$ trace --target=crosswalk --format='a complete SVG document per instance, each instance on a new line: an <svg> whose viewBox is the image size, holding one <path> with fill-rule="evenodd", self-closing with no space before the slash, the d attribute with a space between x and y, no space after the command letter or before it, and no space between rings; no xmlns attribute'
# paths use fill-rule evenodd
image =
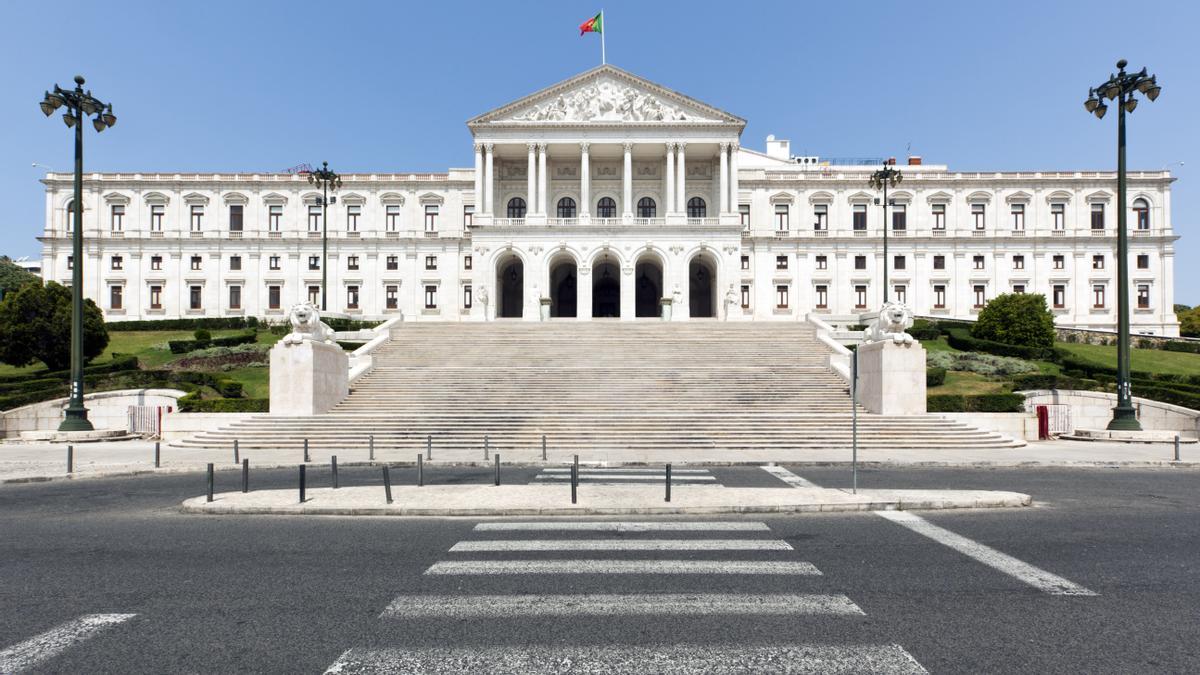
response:
<svg viewBox="0 0 1200 675"><path fill-rule="evenodd" d="M665 481L665 468L605 467L580 467L579 472L579 484L596 485L662 485ZM707 469L672 469L672 485L681 486L698 486L723 487L716 477ZM569 483L571 479L571 467L549 467L543 469L532 479L530 484Z"/></svg>
<svg viewBox="0 0 1200 675"><path fill-rule="evenodd" d="M86 614L66 622L21 642L0 650L0 674L6 675L26 672L113 627L134 618L137 614L121 613L110 613L106 614Z"/></svg>
<svg viewBox="0 0 1200 675"><path fill-rule="evenodd" d="M824 592L803 593L824 575L813 563L801 559L791 543L773 536L767 523L740 521L579 521L482 522L423 572L429 580L452 580L447 593L405 594L394 597L378 618L384 622L450 620L460 631L454 644L376 644L348 649L325 671L330 674L487 672L492 673L601 673L628 672L681 673L926 673L925 669L899 644L794 642L785 636L777 643L762 641L698 644L683 631L670 631L670 639L652 644L626 644L614 639L591 644L583 634L578 645L564 644L561 639L464 647L482 638L471 634L472 627L484 634L496 621L604 619L636 621L656 617L740 617L741 622L770 617L808 617L837 622L859 620L867 614L846 595ZM575 593L498 593L483 581L513 579L509 588L530 575L543 575L546 590L581 589ZM851 633L855 624L847 623L838 635ZM599 586L604 592L586 592Z"/></svg>

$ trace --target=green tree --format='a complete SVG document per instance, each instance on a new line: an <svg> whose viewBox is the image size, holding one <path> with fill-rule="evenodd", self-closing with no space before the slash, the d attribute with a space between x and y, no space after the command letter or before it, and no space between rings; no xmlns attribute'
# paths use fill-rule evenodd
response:
<svg viewBox="0 0 1200 675"><path fill-rule="evenodd" d="M26 284L40 282L40 278L15 264L6 256L0 258L0 301L8 294Z"/></svg>
<svg viewBox="0 0 1200 675"><path fill-rule="evenodd" d="M51 371L67 369L70 365L71 314L71 289L50 281L44 286L40 284L28 284L9 294L0 303L0 361L18 367L41 361ZM89 361L103 353L109 342L109 338L100 309L89 299L84 300L84 361Z"/></svg>
<svg viewBox="0 0 1200 675"><path fill-rule="evenodd" d="M1200 306L1193 308L1187 308L1186 306L1176 305L1176 310L1177 318L1180 323L1180 334L1184 337L1200 337Z"/></svg>
<svg viewBox="0 0 1200 675"><path fill-rule="evenodd" d="M1047 349L1053 348L1055 337L1053 316L1048 308L1043 294L1002 294L989 301L980 312L978 320L971 330L972 337L1008 344Z"/></svg>

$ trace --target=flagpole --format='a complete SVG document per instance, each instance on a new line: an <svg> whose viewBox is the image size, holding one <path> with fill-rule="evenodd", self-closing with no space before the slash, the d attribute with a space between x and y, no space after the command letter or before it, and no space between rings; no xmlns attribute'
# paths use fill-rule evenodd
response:
<svg viewBox="0 0 1200 675"><path fill-rule="evenodd" d="M602 65L606 64L605 34L607 31L606 20L604 16L604 10L602 9L600 14L601 16L602 61Z"/></svg>

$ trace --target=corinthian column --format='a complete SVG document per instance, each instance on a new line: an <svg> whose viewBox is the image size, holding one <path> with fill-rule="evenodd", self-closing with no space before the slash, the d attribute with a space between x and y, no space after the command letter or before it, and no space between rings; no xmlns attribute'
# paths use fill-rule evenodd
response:
<svg viewBox="0 0 1200 675"><path fill-rule="evenodd" d="M631 218L633 213L631 203L633 198L632 183L632 154L633 143L624 143L623 147L624 151L623 176L623 218Z"/></svg>
<svg viewBox="0 0 1200 675"><path fill-rule="evenodd" d="M585 219L590 217L590 179L589 156L589 142L583 142L580 144L581 154L580 177L580 194L581 200L579 212L580 217Z"/></svg>
<svg viewBox="0 0 1200 675"><path fill-rule="evenodd" d="M729 197L730 211L736 213L739 209L738 164L737 159L739 148L737 142L730 145L729 188Z"/></svg>
<svg viewBox="0 0 1200 675"><path fill-rule="evenodd" d="M676 188L674 175L676 143L666 143L666 162L664 198L665 196L665 206L664 217L675 212L674 194Z"/></svg>
<svg viewBox="0 0 1200 675"><path fill-rule="evenodd" d="M545 142L537 144L538 156L538 175L537 214L546 215L547 201L547 167L546 146Z"/></svg>
<svg viewBox="0 0 1200 675"><path fill-rule="evenodd" d="M484 185L483 166L483 149L482 144L474 143L474 189L475 209L481 214L485 213L483 186Z"/></svg>
<svg viewBox="0 0 1200 675"><path fill-rule="evenodd" d="M485 146L485 182L484 186L485 202L484 210L488 214L495 218L493 199L494 169L494 144L488 142Z"/></svg>
<svg viewBox="0 0 1200 675"><path fill-rule="evenodd" d="M677 159L678 167L677 180L678 184L677 189L677 206L679 211L685 214L687 213L686 172L686 142L680 142L678 145L678 154Z"/></svg>
<svg viewBox="0 0 1200 675"><path fill-rule="evenodd" d="M527 143L527 177L526 216L534 211L536 168L535 157L536 143Z"/></svg>
<svg viewBox="0 0 1200 675"><path fill-rule="evenodd" d="M728 157L729 143L720 143L720 159L719 164L720 168L719 187L719 215L723 215L729 213L729 194Z"/></svg>

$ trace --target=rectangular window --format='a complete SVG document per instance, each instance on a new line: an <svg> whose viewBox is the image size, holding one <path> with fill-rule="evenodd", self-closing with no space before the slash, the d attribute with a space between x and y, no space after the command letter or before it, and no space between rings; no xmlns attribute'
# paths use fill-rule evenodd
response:
<svg viewBox="0 0 1200 675"><path fill-rule="evenodd" d="M150 210L150 228L152 232L161 232L163 228L163 220L165 212L165 205L151 205Z"/></svg>
<svg viewBox="0 0 1200 675"><path fill-rule="evenodd" d="M893 256L893 270L906 270L906 256L901 255Z"/></svg>
<svg viewBox="0 0 1200 675"><path fill-rule="evenodd" d="M946 289L945 285L939 285L941 284L933 286L934 294L934 307L940 309L946 308Z"/></svg>
<svg viewBox="0 0 1200 675"><path fill-rule="evenodd" d="M1062 255L1054 255L1052 259L1053 263L1053 269L1061 270L1065 268L1065 257Z"/></svg>
<svg viewBox="0 0 1200 675"><path fill-rule="evenodd" d="M192 232L198 232L202 230L202 223L204 211L204 207L201 205L192 205L190 208L190 223Z"/></svg>
<svg viewBox="0 0 1200 675"><path fill-rule="evenodd" d="M463 212L464 214L464 228L469 228L473 226L473 216L475 208L471 205L466 205Z"/></svg>
<svg viewBox="0 0 1200 675"><path fill-rule="evenodd" d="M973 268L976 270L981 270L985 269L985 256L977 255L973 257Z"/></svg>
<svg viewBox="0 0 1200 675"><path fill-rule="evenodd" d="M743 204L738 207L740 223L744 231L748 231L750 227L750 205Z"/></svg>
<svg viewBox="0 0 1200 675"><path fill-rule="evenodd" d="M1150 306L1150 286L1147 284L1139 284L1137 287L1137 308L1142 309L1148 309Z"/></svg>
<svg viewBox="0 0 1200 675"><path fill-rule="evenodd" d="M1065 230L1065 203L1051 203L1052 226L1054 230Z"/></svg>
<svg viewBox="0 0 1200 675"><path fill-rule="evenodd" d="M320 303L321 290L320 286L310 285L307 289L308 302L319 307Z"/></svg>
<svg viewBox="0 0 1200 675"><path fill-rule="evenodd" d="M741 267L742 270L750 270L750 257L747 255L742 255L740 259Z"/></svg>
<svg viewBox="0 0 1200 675"><path fill-rule="evenodd" d="M110 265L112 270L117 271L123 270L123 256L112 256L110 261Z"/></svg>
<svg viewBox="0 0 1200 675"><path fill-rule="evenodd" d="M425 232L437 232L437 220L439 209L438 205L425 205Z"/></svg>
<svg viewBox="0 0 1200 675"><path fill-rule="evenodd" d="M1105 286L1101 284L1093 285L1093 307L1097 309L1101 309L1105 307Z"/></svg>
<svg viewBox="0 0 1200 675"><path fill-rule="evenodd" d="M1093 255L1092 262L1093 269L1098 270L1103 270L1105 267L1105 255Z"/></svg>
<svg viewBox="0 0 1200 675"><path fill-rule="evenodd" d="M1149 255L1143 254L1139 254L1136 258L1136 263L1137 269L1149 269Z"/></svg>
<svg viewBox="0 0 1200 675"><path fill-rule="evenodd" d="M863 204L857 204L853 206L852 219L852 226L854 231L867 231L867 205Z"/></svg>
<svg viewBox="0 0 1200 675"><path fill-rule="evenodd" d="M282 205L270 205L268 215L269 231L274 232L280 232L283 209Z"/></svg>
<svg viewBox="0 0 1200 675"><path fill-rule="evenodd" d="M158 285L152 285L150 288L150 309L162 309L161 299L162 291L162 286Z"/></svg>
<svg viewBox="0 0 1200 675"><path fill-rule="evenodd" d="M907 304L906 291L906 285L895 285L893 288L893 293L895 301L903 304Z"/></svg>
<svg viewBox="0 0 1200 675"><path fill-rule="evenodd" d="M906 230L906 205L902 204L897 204L892 207L892 229L895 231L899 231Z"/></svg>
<svg viewBox="0 0 1200 675"><path fill-rule="evenodd" d="M867 305L867 285L854 285L855 299L855 307L858 309L864 309Z"/></svg>
<svg viewBox="0 0 1200 675"><path fill-rule="evenodd" d="M322 228L322 206L316 205L311 205L308 209L308 230L311 232L320 232Z"/></svg>
<svg viewBox="0 0 1200 675"><path fill-rule="evenodd" d="M777 231L787 231L789 228L789 206L786 204L777 204L775 207L775 218L777 229Z"/></svg>
<svg viewBox="0 0 1200 675"><path fill-rule="evenodd" d="M243 231L244 225L244 206L235 204L229 206L229 230L235 232L239 232Z"/></svg>
<svg viewBox="0 0 1200 675"><path fill-rule="evenodd" d="M1025 204L1011 204L1012 230L1025 230Z"/></svg>
<svg viewBox="0 0 1200 675"><path fill-rule="evenodd" d="M1091 230L1105 230L1105 205L1102 203L1093 203L1091 206Z"/></svg>
<svg viewBox="0 0 1200 675"><path fill-rule="evenodd" d="M437 285L425 285L425 309L437 309Z"/></svg>
<svg viewBox="0 0 1200 675"><path fill-rule="evenodd" d="M473 259L471 255L466 255L463 259L463 270L473 270Z"/></svg>
<svg viewBox="0 0 1200 675"><path fill-rule="evenodd" d="M198 310L202 309L202 287L200 286L194 285L189 287L189 308L192 310Z"/></svg>
<svg viewBox="0 0 1200 675"><path fill-rule="evenodd" d="M741 285L740 289L741 297L741 307L744 309L748 309L750 306L750 285Z"/></svg>
<svg viewBox="0 0 1200 675"><path fill-rule="evenodd" d="M320 270L320 256L309 256L308 261L308 270Z"/></svg>
<svg viewBox="0 0 1200 675"><path fill-rule="evenodd" d="M788 309L788 301L789 289L788 285L776 285L776 309Z"/></svg>
<svg viewBox="0 0 1200 675"><path fill-rule="evenodd" d="M933 230L946 230L946 204L932 204L933 226Z"/></svg>
<svg viewBox="0 0 1200 675"><path fill-rule="evenodd" d="M387 271L398 271L398 256L387 256L385 262Z"/></svg>
<svg viewBox="0 0 1200 675"><path fill-rule="evenodd" d="M473 298L472 286L470 285L463 285L463 309L472 309Z"/></svg>
<svg viewBox="0 0 1200 675"><path fill-rule="evenodd" d="M385 206L385 224L387 232L394 232L398 231L398 227L400 216L400 205L394 204L390 204Z"/></svg>
<svg viewBox="0 0 1200 675"><path fill-rule="evenodd" d="M277 285L268 286L268 309L277 310L281 308L281 287Z"/></svg>
<svg viewBox="0 0 1200 675"><path fill-rule="evenodd" d="M191 256L190 261L190 269L193 271L200 271L202 268L202 256Z"/></svg>
<svg viewBox="0 0 1200 675"><path fill-rule="evenodd" d="M945 270L945 255L935 255L933 258L933 269L938 270Z"/></svg>
<svg viewBox="0 0 1200 675"><path fill-rule="evenodd" d="M815 218L814 223L814 231L824 231L828 230L828 205L822 204L814 205L814 214Z"/></svg>
<svg viewBox="0 0 1200 675"><path fill-rule="evenodd" d="M1060 309L1065 307L1065 285L1058 284L1060 285L1054 285L1052 289L1052 303L1054 308Z"/></svg>
<svg viewBox="0 0 1200 675"><path fill-rule="evenodd" d="M1021 270L1025 269L1025 257L1022 255L1014 255L1012 259L1013 270Z"/></svg>
<svg viewBox="0 0 1200 675"><path fill-rule="evenodd" d="M784 255L776 256L776 270L788 270L788 256Z"/></svg>
<svg viewBox="0 0 1200 675"><path fill-rule="evenodd" d="M1149 206L1144 201L1139 200L1135 202L1134 208L1136 219L1136 229L1141 230L1150 230L1150 217Z"/></svg>
<svg viewBox="0 0 1200 675"><path fill-rule="evenodd" d="M236 310L241 308L241 286L237 285L231 285L229 288L229 309Z"/></svg>
<svg viewBox="0 0 1200 675"><path fill-rule="evenodd" d="M123 286L110 286L110 309L119 310L123 308Z"/></svg>
<svg viewBox="0 0 1200 675"><path fill-rule="evenodd" d="M347 205L347 232L358 232L359 218L361 214L361 205Z"/></svg>
<svg viewBox="0 0 1200 675"><path fill-rule="evenodd" d="M817 255L815 261L816 269L821 270L826 270L828 267L828 263L827 256L823 255Z"/></svg>
<svg viewBox="0 0 1200 675"><path fill-rule="evenodd" d="M346 307L351 310L358 309L359 305L359 287L356 285L349 285L347 288L347 296Z"/></svg>
<svg viewBox="0 0 1200 675"><path fill-rule="evenodd" d="M1026 288L1024 284L1013 284L1013 294L1024 294Z"/></svg>
<svg viewBox="0 0 1200 675"><path fill-rule="evenodd" d="M816 308L821 309L826 309L828 306L828 289L827 285L817 285L815 288L815 294Z"/></svg>
<svg viewBox="0 0 1200 675"><path fill-rule="evenodd" d="M229 258L229 269L232 271L241 271L242 267L242 261L241 257L236 255Z"/></svg>
<svg viewBox="0 0 1200 675"><path fill-rule="evenodd" d="M73 270L74 264L74 257L72 256L68 256L67 259L67 269L69 270Z"/></svg>
<svg viewBox="0 0 1200 675"><path fill-rule="evenodd" d="M394 310L398 308L398 286L394 285L389 285L385 287L385 307L389 310Z"/></svg>
<svg viewBox="0 0 1200 675"><path fill-rule="evenodd" d="M986 206L983 204L971 204L971 209L975 230L982 230L986 229Z"/></svg>
<svg viewBox="0 0 1200 675"><path fill-rule="evenodd" d="M111 231L115 232L119 232L123 231L123 221L125 213L125 206L123 205L115 204L111 206Z"/></svg>
<svg viewBox="0 0 1200 675"><path fill-rule="evenodd" d="M862 255L857 255L854 259L854 270L866 270L866 256Z"/></svg>
<svg viewBox="0 0 1200 675"><path fill-rule="evenodd" d="M269 270L276 271L281 270L281 260L280 256L269 256Z"/></svg>
<svg viewBox="0 0 1200 675"><path fill-rule="evenodd" d="M153 271L162 271L162 256L152 256L150 260L150 269Z"/></svg>
<svg viewBox="0 0 1200 675"><path fill-rule="evenodd" d="M978 309L983 307L986 302L986 287L983 285L973 285L974 303L974 307Z"/></svg>
<svg viewBox="0 0 1200 675"><path fill-rule="evenodd" d="M359 256L347 256L347 269L353 271L359 270Z"/></svg>
<svg viewBox="0 0 1200 675"><path fill-rule="evenodd" d="M437 270L437 256L429 255L425 257L425 270Z"/></svg>

